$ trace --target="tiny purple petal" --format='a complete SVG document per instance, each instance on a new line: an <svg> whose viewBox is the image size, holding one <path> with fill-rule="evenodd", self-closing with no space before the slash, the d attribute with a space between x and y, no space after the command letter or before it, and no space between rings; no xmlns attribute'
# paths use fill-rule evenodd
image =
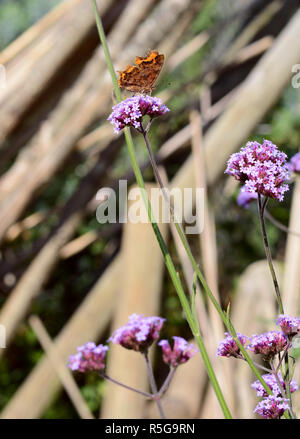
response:
<svg viewBox="0 0 300 439"><path fill-rule="evenodd" d="M229 333L225 333L226 337L226 338L222 340L219 344L217 351L217 355L220 356L229 357L242 358L242 353L241 355L240 349L233 338ZM244 347L247 341L247 337L243 334L237 333L237 337Z"/></svg>
<svg viewBox="0 0 300 439"><path fill-rule="evenodd" d="M300 332L300 318L296 317L292 317L285 315L281 314L276 321L277 325L279 325L283 333L288 336L293 336Z"/></svg>
<svg viewBox="0 0 300 439"><path fill-rule="evenodd" d="M176 367L187 362L191 358L199 352L197 348L191 343L189 344L184 338L175 336L173 338L174 341L173 346L173 350L167 340L162 340L157 344L162 348L163 356L163 361L170 366Z"/></svg>
<svg viewBox="0 0 300 439"><path fill-rule="evenodd" d="M113 107L112 112L108 118L112 125L114 125L114 129L115 133L119 133L121 130L127 126L131 126L137 129L139 129L143 116L148 116L152 119L160 116L164 114L170 110L163 104L160 98L148 96L138 95L137 96L133 96L119 103Z"/></svg>
<svg viewBox="0 0 300 439"><path fill-rule="evenodd" d="M289 407L288 401L289 400L278 397L273 396L269 396L258 403L254 411L254 413L256 413L262 416L263 418L268 419L279 419Z"/></svg>
<svg viewBox="0 0 300 439"><path fill-rule="evenodd" d="M300 152L293 156L288 164L288 169L289 167L290 172L299 173L300 173Z"/></svg>
<svg viewBox="0 0 300 439"><path fill-rule="evenodd" d="M153 342L158 339L160 331L164 323L165 319L156 316L150 317L144 317L141 315L134 314L129 317L129 320L127 324L117 329L109 339L109 340L115 344L119 344L127 349L131 349L142 352L146 351Z"/></svg>
<svg viewBox="0 0 300 439"><path fill-rule="evenodd" d="M239 194L237 198L237 203L238 205L247 209L249 208L251 202L257 199L258 197L257 193L250 192L243 186L240 190Z"/></svg>
<svg viewBox="0 0 300 439"><path fill-rule="evenodd" d="M105 366L105 361L106 353L109 348L101 344L97 346L94 342L89 342L77 348L78 352L74 355L70 356L67 366L72 370L77 370L81 372L98 371L104 370Z"/></svg>
<svg viewBox="0 0 300 439"><path fill-rule="evenodd" d="M278 150L277 146L268 140L264 140L263 144L256 142L248 142L239 152L232 154L228 161L225 173L229 174L245 185L245 190L251 193L264 195L282 201L284 197L284 193L290 188L284 183L290 179L290 174L289 169L286 163L286 154Z"/></svg>
<svg viewBox="0 0 300 439"><path fill-rule="evenodd" d="M276 380L276 379L273 374L264 374L262 377L270 389L276 397L282 397L281 391ZM268 397L268 394L262 385L259 380L257 380L251 384L251 387L255 389L257 393L257 396L262 397ZM293 378L290 382L290 392L292 393L298 390L298 385L294 379ZM278 374L278 378L283 389L285 390L286 386L284 381L280 372Z"/></svg>
<svg viewBox="0 0 300 439"><path fill-rule="evenodd" d="M251 342L247 349L251 350L254 354L261 354L267 361L286 348L288 343L287 337L280 331L271 331L260 335L253 335L250 340Z"/></svg>

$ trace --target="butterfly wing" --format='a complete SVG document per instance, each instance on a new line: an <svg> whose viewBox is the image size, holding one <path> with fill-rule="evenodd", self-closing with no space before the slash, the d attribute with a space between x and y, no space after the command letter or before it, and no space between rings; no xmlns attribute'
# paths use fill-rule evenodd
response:
<svg viewBox="0 0 300 439"><path fill-rule="evenodd" d="M119 72L119 86L133 92L142 93L148 93L152 92L155 83L158 77L164 63L164 55L160 54L156 51L150 51L146 57L136 57L135 62L136 66L132 66L128 65L124 71Z"/></svg>

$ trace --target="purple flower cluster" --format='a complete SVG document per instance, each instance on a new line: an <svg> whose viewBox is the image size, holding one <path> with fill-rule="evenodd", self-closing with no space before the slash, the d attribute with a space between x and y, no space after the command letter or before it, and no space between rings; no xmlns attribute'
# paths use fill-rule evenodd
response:
<svg viewBox="0 0 300 439"><path fill-rule="evenodd" d="M217 351L217 355L220 356L228 357L243 358L240 349L233 338L229 333L225 333L226 337L226 338L222 340L219 344ZM242 345L244 346L246 345L247 337L237 332L237 336Z"/></svg>
<svg viewBox="0 0 300 439"><path fill-rule="evenodd" d="M114 132L118 133L127 126L131 126L139 130L141 127L141 121L144 116L148 116L152 119L162 115L169 111L169 109L162 102L160 98L148 96L137 95L129 98L119 103L113 107L113 110L108 119L114 127Z"/></svg>
<svg viewBox="0 0 300 439"><path fill-rule="evenodd" d="M257 335L253 335L250 340L251 342L247 349L251 350L254 354L260 354L267 360L271 358L286 348L288 343L287 337L280 331L270 331L263 334Z"/></svg>
<svg viewBox="0 0 300 439"><path fill-rule="evenodd" d="M156 316L150 317L144 317L141 315L134 314L129 317L129 320L127 324L117 329L109 340L116 344L120 344L122 346L127 349L131 349L142 352L146 351L151 344L159 337L159 333L164 323L165 319Z"/></svg>
<svg viewBox="0 0 300 439"><path fill-rule="evenodd" d="M241 148L240 152L232 154L227 163L227 168L225 172L233 176L244 185L247 191L277 199L282 202L285 193L288 189L288 185L283 183L290 179L289 170L286 161L286 154L278 150L277 146L270 141L264 140L263 144L256 142L248 142L245 147Z"/></svg>
<svg viewBox="0 0 300 439"><path fill-rule="evenodd" d="M254 411L254 413L256 413L262 416L263 418L268 419L279 419L289 407L288 401L289 400L278 397L273 396L269 396L258 403Z"/></svg>
<svg viewBox="0 0 300 439"><path fill-rule="evenodd" d="M68 367L72 370L77 370L81 372L98 371L102 371L105 367L105 359L106 353L109 348L101 344L97 346L94 342L89 342L77 348L78 352L74 355L71 355L68 362Z"/></svg>
<svg viewBox="0 0 300 439"><path fill-rule="evenodd" d="M300 332L300 318L295 317L291 317L286 315L281 314L276 321L276 322L280 327L283 333L287 336L293 336Z"/></svg>
<svg viewBox="0 0 300 439"><path fill-rule="evenodd" d="M109 339L108 341L118 344L127 349L134 350L138 352L145 353L153 342L159 338L160 331L166 319L157 316L145 317L141 315L134 314L130 316L127 324L117 329ZM77 354L69 356L68 367L72 370L77 370L82 372L97 371L102 371L105 367L105 356L109 348L101 344L97 346L94 342L89 342L77 348ZM174 336L173 350L170 346L168 340L162 340L159 344L162 348L164 362L173 367L175 367L186 362L196 354L198 350L193 344L189 344L184 338Z"/></svg>
<svg viewBox="0 0 300 439"><path fill-rule="evenodd" d="M283 395L273 374L264 374L262 377L272 392L274 396L278 397L282 397ZM251 384L251 387L255 389L257 393L257 396L264 397L268 397L268 394L262 385L259 380L257 380ZM292 379L289 386L290 388L290 392L292 393L298 390L298 385L294 379ZM278 374L278 378L281 385L284 391L285 391L286 386L284 381L280 372Z"/></svg>
<svg viewBox="0 0 300 439"><path fill-rule="evenodd" d="M299 173L300 173L300 152L293 156L288 164L288 169L289 167L290 172Z"/></svg>
<svg viewBox="0 0 300 439"><path fill-rule="evenodd" d="M173 350L167 340L162 340L157 344L162 347L163 357L163 361L170 366L175 367L185 363L196 354L198 350L192 343L190 344L184 339L180 337L174 336L173 341L174 339Z"/></svg>
<svg viewBox="0 0 300 439"><path fill-rule="evenodd" d="M257 199L258 197L257 193L249 192L244 185L240 190L239 194L237 198L237 203L238 205L247 209L249 208L250 204L252 201Z"/></svg>
<svg viewBox="0 0 300 439"><path fill-rule="evenodd" d="M259 354L263 356L265 360L268 360L285 349L289 347L289 339L300 332L300 318L280 314L275 322L281 327L281 331L271 331L258 335L254 335L249 338L242 334L238 333L238 338L244 347L245 347L255 354ZM217 351L217 355L227 357L231 357L242 358L239 348L231 335L225 332L226 338L219 343ZM245 344L249 341L248 345Z"/></svg>

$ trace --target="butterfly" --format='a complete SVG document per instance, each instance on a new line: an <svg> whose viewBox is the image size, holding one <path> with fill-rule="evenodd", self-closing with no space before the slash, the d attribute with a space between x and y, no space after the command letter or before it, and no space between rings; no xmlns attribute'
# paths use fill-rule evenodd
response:
<svg viewBox="0 0 300 439"><path fill-rule="evenodd" d="M119 71L119 78L118 82L120 87L132 92L146 94L150 94L154 89L154 85L162 69L164 62L164 55L157 52L159 51L153 51L151 49L145 57L136 56L135 61L135 65L128 65L124 71Z"/></svg>

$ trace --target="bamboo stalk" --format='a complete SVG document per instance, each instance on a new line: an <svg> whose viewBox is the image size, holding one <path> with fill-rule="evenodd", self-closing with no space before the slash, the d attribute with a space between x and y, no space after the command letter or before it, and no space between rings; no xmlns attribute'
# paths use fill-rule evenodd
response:
<svg viewBox="0 0 300 439"><path fill-rule="evenodd" d="M97 341L103 334L111 318L115 303L118 298L118 293L123 273L123 266L122 259L119 255L110 265L91 290L82 303L55 339L54 344L55 348L63 361L67 362L69 356L76 352L76 347L88 341ZM61 387L61 384L48 358L45 356L38 363L10 400L7 405L1 413L1 418L11 418L15 419L32 418L37 418L41 416Z"/></svg>
<svg viewBox="0 0 300 439"><path fill-rule="evenodd" d="M216 243L214 217L213 212L209 205L206 180L206 170L204 153L203 149L202 126L202 122L201 117L198 111L195 110L190 113L190 120L192 135L192 150L196 180L196 187L203 188L204 202L204 209L203 216L204 226L199 238L204 274L208 284L218 301L220 302L218 283L218 268L217 247ZM232 410L234 403L234 397L232 379L232 369L229 362L222 367L215 357L215 354L218 343L223 337L224 329L221 319L210 300L208 302L209 317L211 330L209 344L209 348L216 373L219 379L227 401ZM212 406L213 417L222 417L222 414L211 391L210 392L211 397L206 403Z"/></svg>
<svg viewBox="0 0 300 439"><path fill-rule="evenodd" d="M121 252L124 272L118 300L115 304L111 332L121 326L128 321L128 316L134 313L147 316L159 315L162 291L162 280L164 269L164 263L158 243L153 238L152 228L148 221L147 215L140 194L138 200L128 202L128 213L133 207L136 211L140 208L143 219L137 223L127 222L124 228ZM140 390L148 391L148 379L143 356L111 344L107 367L109 375L130 386ZM146 401L137 394L108 382L101 408L101 418L112 419L142 418ZM146 187L149 194L157 186L148 184ZM165 224L160 224L160 228L166 237L167 228ZM138 189L135 185L132 189L139 193ZM156 219L159 212L155 211Z"/></svg>
<svg viewBox="0 0 300 439"><path fill-rule="evenodd" d="M8 81L3 93L0 94L0 100L2 116L0 122L0 144L5 138L14 128L21 117L38 96L65 61L76 48L79 44L88 34L94 25L92 8L88 7L84 0L72 2L63 12L59 10L54 19L50 18L50 24L53 19L53 24L49 27L48 22L36 27L36 31L31 31L32 34L39 33L38 38L35 34L35 43L16 58L17 59L11 60L7 68L7 73ZM103 14L111 4L113 0L106 0L101 2L101 8ZM57 36L61 34L59 51L57 49ZM15 47L12 51L20 49ZM29 35L29 40L34 37ZM24 44L26 45L26 36Z"/></svg>
<svg viewBox="0 0 300 439"><path fill-rule="evenodd" d="M237 55L244 47L248 45L251 40L268 24L277 12L281 9L282 5L282 0L275 0L265 6L265 8L247 25L236 39L234 43L225 55L224 62L228 64L234 61Z"/></svg>
<svg viewBox="0 0 300 439"><path fill-rule="evenodd" d="M14 41L5 49L0 53L0 64L6 64L14 58L35 40L41 36L46 30L56 24L59 20L61 21L63 16L76 6L81 0L67 0L60 4L47 14L35 24L33 25L19 37Z"/></svg>
<svg viewBox="0 0 300 439"><path fill-rule="evenodd" d="M276 328L275 323L276 312L275 301L271 300L272 294L274 288L269 272L267 262L263 260L249 265L245 271L241 274L236 291L236 296L232 306L232 320L235 327L239 332L248 336L258 333L262 333ZM234 381L236 400L236 410L238 418L252 418L254 408L258 401L255 391L249 386L254 380L253 374L244 362L232 359ZM279 263L275 261L276 271L278 274L280 283L282 280L282 267ZM219 358L220 363L225 363L226 358Z"/></svg>
<svg viewBox="0 0 300 439"><path fill-rule="evenodd" d="M48 181L71 151L85 130L101 113L107 114L111 100L111 90L108 86L109 80L103 73L105 68L103 50L101 47L87 65L75 85L62 99L56 109L29 144L25 147L13 166L0 180L0 197L3 201L0 207L0 240L2 239L8 227L15 222L31 198L36 189ZM137 5L139 13L134 15L134 19L125 21L123 15L117 23L109 36L109 44L114 57L118 59L120 68L138 53L143 53L150 43L155 47L167 35L183 12L190 6L191 0L184 0L179 3L175 0L164 0L154 9L146 20L138 27L139 20L152 4L153 0L149 0L142 2L135 0L127 5L134 11L133 5ZM41 149L40 141L44 129L49 130L48 140ZM153 22L155 22L159 32L153 32ZM36 173L29 173L34 166ZM164 15L171 8L172 13ZM131 40L127 39L134 33ZM126 43L126 49L122 48ZM173 5L177 6L172 9Z"/></svg>
<svg viewBox="0 0 300 439"><path fill-rule="evenodd" d="M288 315L299 315L300 307L299 292L300 294L300 273L299 269L300 263L300 238L292 234L288 234L287 241L285 259L285 265L283 289L282 291L285 310ZM300 179L298 175L296 178L293 195L291 211L290 216L289 229L300 234Z"/></svg>
<svg viewBox="0 0 300 439"><path fill-rule="evenodd" d="M291 77L290 66L297 63L300 55L300 47L294 44L300 37L300 11L297 11L285 28L277 38L270 50L265 53L246 79L224 113L207 132L204 138L205 158L208 184L212 184L223 174L226 161L233 152L238 149L269 108L275 103ZM195 188L195 181L192 157L189 157L176 175L170 186L182 188L187 187Z"/></svg>
<svg viewBox="0 0 300 439"><path fill-rule="evenodd" d="M193 285L194 271L190 261L186 253L183 245L176 231L174 224L171 221L170 226L171 233L175 244L177 253L178 255L183 272L185 282L191 297L192 297L193 293ZM198 318L200 328L203 335L204 340L209 344L211 340L211 322L209 321L209 317L206 311L205 304L202 294L198 287L197 289L198 293L196 300L196 307ZM168 188L169 184L168 183L167 173L163 167L160 167L160 172L161 178L165 187ZM167 207L165 205L165 210Z"/></svg>
<svg viewBox="0 0 300 439"><path fill-rule="evenodd" d="M57 261L58 250L65 244L81 221L81 214L75 214L59 229L43 248L38 255L30 265L2 307L0 313L0 323L6 327L6 335L7 345L10 342L18 326L25 316L29 306L34 298L41 290L42 286L48 278L54 265ZM4 354L4 350L0 350L0 357Z"/></svg>
<svg viewBox="0 0 300 439"><path fill-rule="evenodd" d="M71 237L80 223L84 214L86 204L94 194L100 183L106 175L108 169L113 163L120 146L116 144L108 148L81 183L78 188L61 211L59 216L60 221L42 248L23 275L15 288L5 302L0 312L0 319L6 328L6 333L7 343L9 343L18 326L26 314L34 297L39 294L43 285L49 277L56 263L58 262L61 249ZM4 351L0 350L0 357Z"/></svg>
<svg viewBox="0 0 300 439"><path fill-rule="evenodd" d="M62 361L45 328L40 319L37 316L33 315L28 319L31 327L35 333L49 360L52 366L69 396L77 412L82 419L95 419L82 396L79 390L71 372L66 368L66 364Z"/></svg>

